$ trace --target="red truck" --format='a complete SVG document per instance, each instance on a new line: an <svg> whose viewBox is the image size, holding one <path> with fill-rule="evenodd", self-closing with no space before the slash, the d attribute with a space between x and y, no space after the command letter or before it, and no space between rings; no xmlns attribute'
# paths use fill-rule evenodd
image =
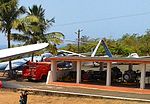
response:
<svg viewBox="0 0 150 104"><path fill-rule="evenodd" d="M2 81L0 81L0 88L4 87L3 86Z"/></svg>
<svg viewBox="0 0 150 104"><path fill-rule="evenodd" d="M51 65L51 63L49 62L28 62L27 65L24 66L22 73L23 78L26 79L31 80L35 80L46 81L47 75L48 75L48 71L50 71Z"/></svg>

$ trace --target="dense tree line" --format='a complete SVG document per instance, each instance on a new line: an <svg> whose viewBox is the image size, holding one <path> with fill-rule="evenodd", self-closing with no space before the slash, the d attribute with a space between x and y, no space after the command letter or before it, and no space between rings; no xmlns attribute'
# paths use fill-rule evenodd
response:
<svg viewBox="0 0 150 104"><path fill-rule="evenodd" d="M104 38L103 39L106 43L110 50L113 55L122 56L127 56L132 53L138 53L140 55L150 55L150 30L148 30L144 33L146 34L127 34L129 33L124 34L121 38L118 39ZM88 53L88 55L90 55L97 44L99 40L98 38L96 39L91 39L90 37L86 36L82 36L80 40L81 40L80 47L80 53ZM71 44L66 44L68 45L62 48L63 49L64 49L75 52L78 52L77 48L77 44L75 43L69 43ZM98 50L96 54L97 55L105 55L105 52L103 46L101 45Z"/></svg>

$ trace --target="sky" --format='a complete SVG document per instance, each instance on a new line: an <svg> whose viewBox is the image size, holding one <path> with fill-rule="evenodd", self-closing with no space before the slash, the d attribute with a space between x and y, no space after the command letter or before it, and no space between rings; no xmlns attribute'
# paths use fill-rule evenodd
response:
<svg viewBox="0 0 150 104"><path fill-rule="evenodd" d="M86 35L90 37L91 38L105 38L103 37L115 39L121 38L125 33L133 34L134 33L144 34L147 29L150 29L150 0L20 0L19 2L19 6L31 7L33 5L42 5L42 6L45 10L45 18L50 19L54 17L56 22L53 25L47 32L61 32L65 35L65 39L68 40L74 40L77 38L77 34L74 33L79 29L82 29L81 36ZM6 45L7 43L6 37L2 33L0 40L0 45Z"/></svg>

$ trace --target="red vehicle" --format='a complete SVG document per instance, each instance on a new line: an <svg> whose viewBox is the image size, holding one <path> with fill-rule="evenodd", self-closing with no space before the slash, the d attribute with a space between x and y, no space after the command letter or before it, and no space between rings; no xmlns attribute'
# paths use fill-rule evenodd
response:
<svg viewBox="0 0 150 104"><path fill-rule="evenodd" d="M22 75L24 79L33 80L39 80L46 81L47 75L48 75L48 71L50 71L51 65L51 63L49 62L28 62L26 66L24 66L22 73Z"/></svg>
<svg viewBox="0 0 150 104"><path fill-rule="evenodd" d="M0 88L4 87L3 86L2 81L0 81Z"/></svg>

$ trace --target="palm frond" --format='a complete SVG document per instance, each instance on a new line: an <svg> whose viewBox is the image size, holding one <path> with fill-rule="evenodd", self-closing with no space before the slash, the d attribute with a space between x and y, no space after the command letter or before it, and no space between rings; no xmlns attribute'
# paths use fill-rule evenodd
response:
<svg viewBox="0 0 150 104"><path fill-rule="evenodd" d="M23 6L22 6L18 9L14 10L13 18L14 17L18 17L22 14L25 14L26 12L26 8Z"/></svg>
<svg viewBox="0 0 150 104"><path fill-rule="evenodd" d="M24 21L27 23L32 23L37 22L38 23L40 21L38 17L33 15L32 15L25 17Z"/></svg>
<svg viewBox="0 0 150 104"><path fill-rule="evenodd" d="M61 44L63 42L64 36L62 33L58 32L54 32L46 34L47 40L49 42L52 44Z"/></svg>
<svg viewBox="0 0 150 104"><path fill-rule="evenodd" d="M11 10L12 8L16 8L17 6L18 0L0 0L0 11L7 12Z"/></svg>
<svg viewBox="0 0 150 104"><path fill-rule="evenodd" d="M44 10L40 4L40 6L34 5L30 8L29 6L29 10L28 15L34 15L40 18L40 19L44 19L45 17L44 18L45 13L44 15L45 11L45 8Z"/></svg>
<svg viewBox="0 0 150 104"><path fill-rule="evenodd" d="M25 42L30 39L27 35L17 34L19 33L14 33L12 34L11 35L11 40L21 42L19 41L24 42Z"/></svg>
<svg viewBox="0 0 150 104"><path fill-rule="evenodd" d="M12 27L15 29L19 29L19 28L22 24L21 20L17 19L12 22Z"/></svg>

